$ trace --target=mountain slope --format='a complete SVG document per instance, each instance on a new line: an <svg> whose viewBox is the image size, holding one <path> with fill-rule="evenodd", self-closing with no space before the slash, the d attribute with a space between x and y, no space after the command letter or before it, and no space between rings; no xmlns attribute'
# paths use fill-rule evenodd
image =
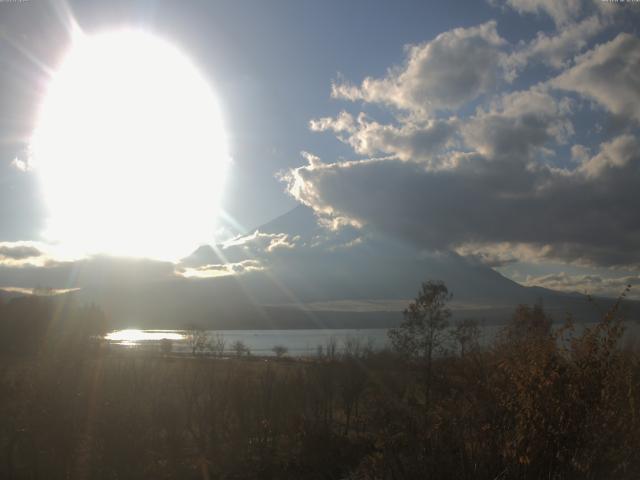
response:
<svg viewBox="0 0 640 480"><path fill-rule="evenodd" d="M443 280L454 295L452 306L455 318L475 318L493 322L505 321L518 303L542 302L558 321L571 311L581 320L594 320L599 312L581 296L565 294L541 288L527 288L509 280L487 266L452 253L426 253L413 246L365 229L345 228L333 231L318 225L311 211L305 207L297 208L224 245L201 247L180 264L184 271L215 274L214 278L186 278L165 275L161 280L95 284L84 287L78 298L101 304L120 327L179 328L191 324L199 324L213 328L305 328L376 327L396 325L401 319L403 309L415 295L422 281Z"/></svg>

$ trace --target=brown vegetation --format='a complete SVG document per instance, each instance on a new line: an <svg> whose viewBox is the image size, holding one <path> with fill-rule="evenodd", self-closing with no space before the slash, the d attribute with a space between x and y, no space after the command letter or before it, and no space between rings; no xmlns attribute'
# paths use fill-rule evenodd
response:
<svg viewBox="0 0 640 480"><path fill-rule="evenodd" d="M38 345L22 356L3 335L0 384L0 479L218 479L412 479L416 478L497 479L636 479L640 473L640 354L619 347L623 327L617 304L597 325L577 334L571 321L555 331L542 307L518 307L510 324L491 348L472 348L475 329L469 324L459 324L459 353L435 352L435 345L422 344L421 356L374 351L355 339L339 353L333 345L315 359L272 361L244 355L240 359L198 355L188 358L157 354L110 352L104 348L71 348L91 337L92 326L70 340L47 346L50 329L36 329L33 339ZM447 309L445 300L435 311L428 298L446 300L448 291L431 298L423 288L405 325L420 330L416 315L427 321ZM22 305L3 305L0 311L2 334L21 332L14 320L30 309ZM45 317L46 307L38 303L32 313ZM100 315L84 310L84 318L96 318ZM441 341L439 326L430 338ZM397 337L409 332L400 328Z"/></svg>

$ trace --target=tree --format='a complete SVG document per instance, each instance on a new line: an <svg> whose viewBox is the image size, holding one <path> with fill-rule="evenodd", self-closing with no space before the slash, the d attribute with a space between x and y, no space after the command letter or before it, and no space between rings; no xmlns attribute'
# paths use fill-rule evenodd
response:
<svg viewBox="0 0 640 480"><path fill-rule="evenodd" d="M162 354L166 356L171 354L173 350L173 343L172 339L164 338L160 340L160 350Z"/></svg>
<svg viewBox="0 0 640 480"><path fill-rule="evenodd" d="M517 343L533 341L547 341L551 339L552 318L544 311L542 304L538 303L532 307L523 304L518 305L510 321L502 335L504 339L509 343Z"/></svg>
<svg viewBox="0 0 640 480"><path fill-rule="evenodd" d="M444 338L443 331L448 325L448 320L451 315L450 309L446 306L452 297L444 283L439 281L429 281L423 283L417 297L403 312L404 320L398 328L391 329L388 334L394 348L398 352L412 359L420 359L430 362L435 351L442 345Z"/></svg>
<svg viewBox="0 0 640 480"><path fill-rule="evenodd" d="M455 325L452 330L451 335L453 339L460 348L460 356L463 357L468 350L477 346L480 335L480 329L476 320L470 319L465 319L455 323Z"/></svg>
<svg viewBox="0 0 640 480"><path fill-rule="evenodd" d="M452 297L444 283L440 281L428 281L423 283L417 297L404 311L404 319L400 326L389 331L388 335L395 350L410 359L424 362L425 368L425 394L428 404L430 396L433 358L435 352L440 349L445 339L444 331L448 325L448 320L451 315L451 310L446 306Z"/></svg>
<svg viewBox="0 0 640 480"><path fill-rule="evenodd" d="M203 353L211 348L211 341L209 333L201 326L191 326L186 330L185 337L186 341L191 350L193 356Z"/></svg>
<svg viewBox="0 0 640 480"><path fill-rule="evenodd" d="M239 340L237 340L231 344L231 350L234 351L237 357L241 357L241 356L245 355L249 356L251 352L250 351L250 350L243 341Z"/></svg>
<svg viewBox="0 0 640 480"><path fill-rule="evenodd" d="M288 348L282 345L275 345L272 349L273 353L275 354L277 358L281 358L285 356L288 352Z"/></svg>
<svg viewBox="0 0 640 480"><path fill-rule="evenodd" d="M226 340L221 333L215 333L212 338L210 342L210 349L214 356L223 357L226 346Z"/></svg>

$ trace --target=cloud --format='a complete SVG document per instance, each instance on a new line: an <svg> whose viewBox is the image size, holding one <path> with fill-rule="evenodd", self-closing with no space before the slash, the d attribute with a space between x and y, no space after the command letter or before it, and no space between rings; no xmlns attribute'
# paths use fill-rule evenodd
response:
<svg viewBox="0 0 640 480"><path fill-rule="evenodd" d="M616 277L604 277L600 275L587 274L579 275L571 275L564 272L556 273L539 276L528 276L523 283L528 286L538 286L560 291L583 293L600 296L618 297L622 293L629 284L632 287L630 291L629 298L640 299L640 293L637 287L640 286L640 276L636 275L628 275Z"/></svg>
<svg viewBox="0 0 640 480"><path fill-rule="evenodd" d="M28 162L17 157L12 160L10 166L22 172L26 172L30 170L31 168Z"/></svg>
<svg viewBox="0 0 640 480"><path fill-rule="evenodd" d="M524 43L521 47L509 56L507 62L514 71L514 76L518 70L524 69L529 63L533 61L548 65L557 69L567 67L572 56L583 50L588 45L588 41L603 30L607 24L600 16L594 15L579 22L564 26L559 32L551 34L543 32L538 32L537 36L528 43Z"/></svg>
<svg viewBox="0 0 640 480"><path fill-rule="evenodd" d="M333 300L307 303L303 306L309 311L316 312L396 312L402 312L412 300L410 298L406 299L383 299Z"/></svg>
<svg viewBox="0 0 640 480"><path fill-rule="evenodd" d="M31 244L26 242L0 242L0 263L2 259L19 260L23 260L41 256L42 252L37 248Z"/></svg>
<svg viewBox="0 0 640 480"><path fill-rule="evenodd" d="M583 10L584 4L583 0L507 0L505 4L521 14L545 14L552 18L555 24L559 27L571 22L580 15ZM499 2L491 2L495 4Z"/></svg>
<svg viewBox="0 0 640 480"><path fill-rule="evenodd" d="M521 15L530 15L547 16L552 19L558 31L562 30L588 16L593 15L597 15L605 19L608 19L620 14L626 15L629 11L633 12L633 2L628 2L630 9L624 9L626 2L621 2L601 0L591 0L591 1L579 0L489 0L489 3L494 6L505 6L514 10Z"/></svg>
<svg viewBox="0 0 640 480"><path fill-rule="evenodd" d="M300 238L296 236L290 237L290 235L283 233L264 233L257 230L248 235L240 236L226 242L223 246L223 253L233 247L240 247L245 250L273 252L278 249L291 249L295 247Z"/></svg>
<svg viewBox="0 0 640 480"><path fill-rule="evenodd" d="M495 267L522 260L531 262L552 260L583 265L640 266L640 220L633 207L640 202L640 147L629 119L640 119L640 44L637 38L626 33L581 55L591 40L612 24L613 17L597 5L587 5L577 0L508 0L507 5L522 14L546 14L555 21L556 30L538 33L531 41L510 46L497 32L495 22L447 31L429 42L408 47L405 65L390 69L384 78L368 77L358 86L341 81L333 84L332 95L336 98L387 107L392 119L382 123L363 113L355 114L342 110L337 116L314 119L309 123L312 131L331 132L363 159L324 162L316 156L307 156L308 164L281 175L294 199L314 209L323 223L337 230L343 225L379 231L409 241L423 249L456 252ZM576 92L600 103L617 116L617 127L590 137L575 128L585 129L581 99L564 92ZM550 67L518 81L533 84L520 90L497 93L532 62ZM478 103L472 114L458 108L474 100Z"/></svg>
<svg viewBox="0 0 640 480"><path fill-rule="evenodd" d="M493 158L506 158L509 163L522 163L531 159L532 155L546 145L566 142L573 132L573 126L569 119L570 103L567 99L556 99L542 89L534 88L529 90L507 94L500 97L486 110L481 109L463 126L462 131L467 145L484 155Z"/></svg>
<svg viewBox="0 0 640 480"><path fill-rule="evenodd" d="M0 242L0 267L14 267L19 268L27 266L44 266L48 264L53 260L51 256L47 254L43 244L38 242L26 241L17 241L13 242Z"/></svg>
<svg viewBox="0 0 640 480"><path fill-rule="evenodd" d="M612 113L640 122L640 40L635 36L625 33L621 33L612 40L596 47L577 58L574 66L550 81L551 85L556 88L576 92L599 103Z"/></svg>
<svg viewBox="0 0 640 480"><path fill-rule="evenodd" d="M347 112L343 110L335 118L329 117L325 117L318 119L312 120L308 123L311 130L321 132L330 130L336 133L340 133L344 132L351 133L355 133L357 129L353 116Z"/></svg>
<svg viewBox="0 0 640 480"><path fill-rule="evenodd" d="M591 158L583 158L579 168L587 177L594 178L600 177L608 171L626 171L631 163L637 163L639 145L635 137L629 134L624 134L603 145L599 153L595 156Z"/></svg>
<svg viewBox="0 0 640 480"><path fill-rule="evenodd" d="M45 253L35 261L28 259L18 264L0 262L0 287L7 286L26 288L40 287L58 289L69 289L82 288L99 285L117 285L121 286L134 285L168 279L175 277L174 267L172 263L144 259L122 258L101 255L75 260L59 260Z"/></svg>
<svg viewBox="0 0 640 480"><path fill-rule="evenodd" d="M234 275L251 272L261 271L265 269L258 260L245 260L243 261L234 263L216 264L205 265L193 268L189 267L181 269L178 269L178 274L186 278L213 278Z"/></svg>
<svg viewBox="0 0 640 480"><path fill-rule="evenodd" d="M480 153L451 152L446 167L433 170L420 163L388 159L376 159L308 165L291 170L286 178L289 192L299 201L313 208L319 215L344 217L410 241L422 248L440 250L457 249L467 254L495 257L503 261L511 261L512 256L553 259L584 264L613 265L640 264L640 220L635 207L640 203L640 193L637 188L640 181L640 149L634 138L623 136L602 144L596 155L570 170L526 161L532 146L540 146L543 137L524 135L523 145L511 147L512 157L488 148L486 156ZM499 256L500 248L508 250L511 257Z"/></svg>
<svg viewBox="0 0 640 480"><path fill-rule="evenodd" d="M546 15L554 21L555 28L547 31L538 31L534 38L527 41L521 40L505 61L508 69L508 78L515 78L531 65L542 64L557 69L566 68L572 64L576 55L588 47L591 40L614 24L616 18L621 19L630 14L634 14L633 10L624 8L623 4L612 4L608 2L597 0L586 2L582 0L505 0L488 0L491 5L511 8L522 15Z"/></svg>
<svg viewBox="0 0 640 480"><path fill-rule="evenodd" d="M528 260L534 260L541 257L528 246L523 244L512 244L508 242L477 243L471 241L454 248L455 252L465 258L473 259L481 264L494 268L502 267L519 261Z"/></svg>
<svg viewBox="0 0 640 480"><path fill-rule="evenodd" d="M452 141L457 129L455 118L444 120L428 119L422 122L407 120L398 125L381 124L368 118L363 112L355 119L348 113L343 111L335 118L327 117L310 121L310 127L313 132L332 131L338 134L338 138L352 147L357 154L366 156L391 155L404 160L421 160L431 162L434 154L440 151Z"/></svg>
<svg viewBox="0 0 640 480"><path fill-rule="evenodd" d="M501 50L507 42L497 33L495 21L490 21L479 26L467 28L457 28L440 34L432 41L407 47L406 62L402 67L391 68L385 77L378 79L367 77L360 86L342 82L333 83L332 94L335 98L381 104L423 115L438 110L454 110L484 93L493 89L504 77L503 61L507 58Z"/></svg>

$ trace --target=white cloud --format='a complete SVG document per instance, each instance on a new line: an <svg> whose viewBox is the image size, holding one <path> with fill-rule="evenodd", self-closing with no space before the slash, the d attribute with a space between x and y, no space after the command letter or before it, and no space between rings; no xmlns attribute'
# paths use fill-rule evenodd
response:
<svg viewBox="0 0 640 480"><path fill-rule="evenodd" d="M219 264L210 264L197 267L189 267L177 269L177 274L186 278L198 278L203 279L242 274L244 273L255 272L264 270L264 268L258 260L244 260L240 262Z"/></svg>
<svg viewBox="0 0 640 480"><path fill-rule="evenodd" d="M264 233L257 230L251 234L238 237L228 241L223 246L223 252L231 247L240 247L246 250L273 252L274 250L286 248L287 249L292 249L300 239L298 236L291 237L290 235L283 233ZM312 155L308 154L310 156L316 158Z"/></svg>
<svg viewBox="0 0 640 480"><path fill-rule="evenodd" d="M474 258L483 264L493 267L501 267L512 263L525 261L534 263L540 259L546 257L550 251L550 247L545 245L539 246L523 243L501 242L466 242L454 247L454 251L460 255L465 257Z"/></svg>
<svg viewBox="0 0 640 480"><path fill-rule="evenodd" d="M487 111L480 109L464 126L462 131L468 146L489 157L508 157L509 162L524 162L530 159L531 155L541 148L551 143L564 143L573 134L573 126L569 119L570 109L570 102L565 99L558 100L542 89L534 88L530 90L507 94L497 99Z"/></svg>
<svg viewBox="0 0 640 480"><path fill-rule="evenodd" d="M349 133L355 133L357 129L353 116L347 112L343 110L335 118L331 117L327 117L311 120L309 124L311 130L320 132L330 130L336 133L348 132Z"/></svg>
<svg viewBox="0 0 640 480"><path fill-rule="evenodd" d="M521 14L546 14L551 17L557 26L562 26L573 21L580 15L583 10L584 4L584 0L507 0L506 4Z"/></svg>
<svg viewBox="0 0 640 480"><path fill-rule="evenodd" d="M571 58L587 47L588 41L604 29L606 23L600 16L594 15L579 22L564 26L559 32L550 34L543 32L538 32L537 36L528 43L524 43L521 47L508 57L507 63L514 70L513 75L533 61L545 64L557 69L567 67Z"/></svg>
<svg viewBox="0 0 640 480"><path fill-rule="evenodd" d="M574 66L557 77L551 80L550 84L555 88L577 92L598 102L611 112L640 122L640 40L635 36L625 33L620 33L617 37L610 41L596 47L577 58Z"/></svg>
<svg viewBox="0 0 640 480"><path fill-rule="evenodd" d="M628 134L617 137L609 142L605 142L601 147L600 152L595 156L591 158L584 158L579 168L586 176L594 178L602 176L606 171L611 169L622 170L634 161L637 163L638 153L640 149L640 145L634 136Z"/></svg>
<svg viewBox="0 0 640 480"><path fill-rule="evenodd" d="M30 170L31 168L28 162L17 157L15 157L10 164L12 167L22 172L26 172Z"/></svg>
<svg viewBox="0 0 640 480"><path fill-rule="evenodd" d="M523 283L528 286L538 286L560 291L588 294L599 296L617 297L622 293L629 284L631 287L629 298L640 299L640 291L637 290L640 285L640 276L636 275L630 275L615 277L604 277L600 275L589 274L575 275L571 275L564 272L556 273L538 276L528 276Z"/></svg>
<svg viewBox="0 0 640 480"><path fill-rule="evenodd" d="M454 110L482 94L491 90L504 78L504 62L507 56L501 51L507 42L497 33L495 20L470 28L457 28L440 34L432 41L407 47L407 56L405 65L389 70L386 77L379 79L368 77L362 82L361 86L340 82L333 84L332 94L335 98L384 104L399 109L422 115L428 114L437 110Z"/></svg>
<svg viewBox="0 0 640 480"><path fill-rule="evenodd" d="M590 156L590 149L584 145L576 144L571 146L571 158L574 162L583 163L589 160Z"/></svg>
<svg viewBox="0 0 640 480"><path fill-rule="evenodd" d="M635 5L631 4L629 9L625 11L625 2L613 2L602 0L488 0L494 6L499 6L503 5L516 11L522 15L530 15L547 16L553 20L557 30L561 30L572 24L577 22L590 15L597 15L604 19L608 19L620 15L624 15L629 11L633 12Z"/></svg>
<svg viewBox="0 0 640 480"><path fill-rule="evenodd" d="M355 119L349 114L343 111L335 118L327 117L310 121L311 130L320 132L329 130L335 132L340 140L350 145L357 154L367 156L392 155L403 160L408 160L432 162L436 153L451 143L457 129L457 120L453 118L446 120L427 119L423 121L406 120L397 125L381 124L368 118L363 112Z"/></svg>

